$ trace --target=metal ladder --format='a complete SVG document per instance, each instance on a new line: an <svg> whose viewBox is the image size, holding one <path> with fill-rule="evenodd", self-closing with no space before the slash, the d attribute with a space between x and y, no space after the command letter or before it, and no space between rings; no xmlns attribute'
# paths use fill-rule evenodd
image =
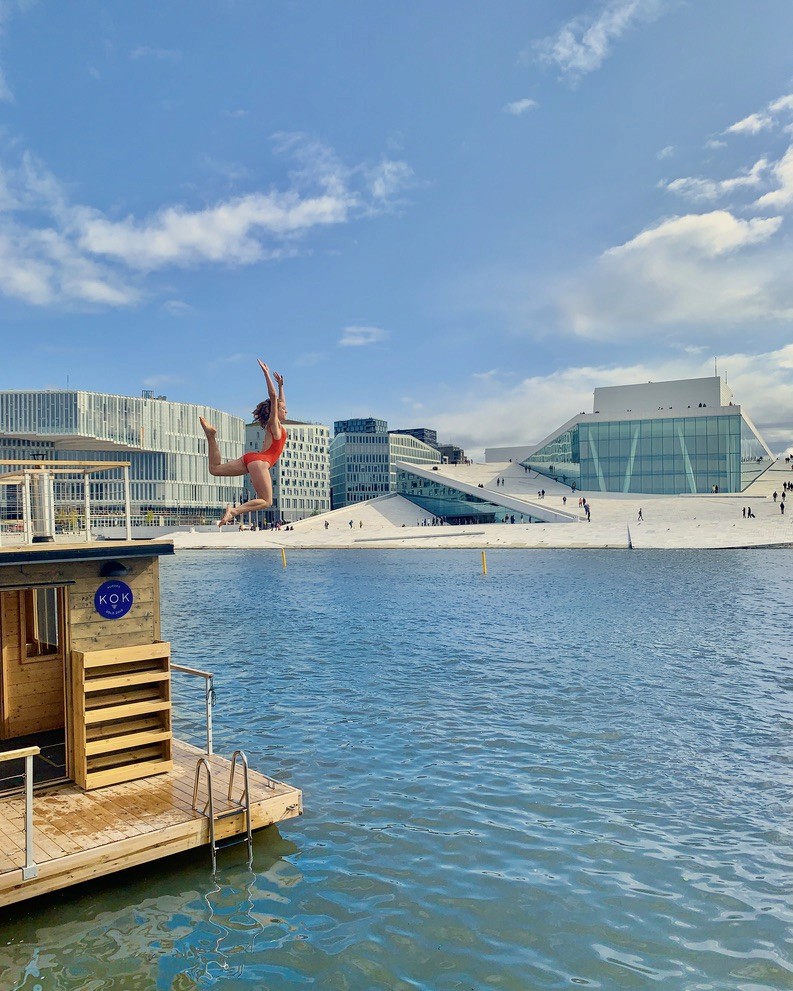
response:
<svg viewBox="0 0 793 991"><path fill-rule="evenodd" d="M248 849L248 866L252 865L253 853L248 766L247 758L242 750L236 750L232 757L229 775L228 800L233 803L233 807L216 815L214 809L211 766L207 757L201 757L197 760L195 775L192 806L193 810L207 816L209 823L210 842L213 874L217 869L217 850L245 842ZM219 842L216 840L215 825L220 820L238 815L242 810L245 815L245 833L232 836ZM235 772L238 758L241 762L243 771L243 791L239 800L232 799ZM202 810L198 809L198 791L202 766L206 770L208 798Z"/></svg>

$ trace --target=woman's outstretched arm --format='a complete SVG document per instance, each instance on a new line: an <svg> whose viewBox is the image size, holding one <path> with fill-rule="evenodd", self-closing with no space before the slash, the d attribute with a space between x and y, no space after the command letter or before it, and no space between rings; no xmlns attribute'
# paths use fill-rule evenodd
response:
<svg viewBox="0 0 793 991"><path fill-rule="evenodd" d="M261 359L257 359L259 365L265 376L269 397L273 406L275 406L277 402L277 396L274 383L271 377L269 368Z"/></svg>

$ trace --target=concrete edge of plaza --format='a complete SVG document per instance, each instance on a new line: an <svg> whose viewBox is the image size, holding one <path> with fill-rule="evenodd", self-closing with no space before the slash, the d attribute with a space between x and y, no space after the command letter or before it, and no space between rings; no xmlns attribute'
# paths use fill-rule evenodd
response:
<svg viewBox="0 0 793 991"><path fill-rule="evenodd" d="M465 493L534 515L541 511L548 517L544 522L476 524L446 527L396 492L296 522L288 530L242 531L237 527L206 527L170 532L176 549L296 549L511 549L691 549L783 548L793 546L793 493L789 513L781 511L783 483L793 479L791 465L780 459L743 492L726 494L640 495L594 492L570 492L570 488L513 462L440 466L426 474ZM591 506L590 523L577 502L585 497ZM568 526L552 519L562 514L573 519ZM536 498L544 487L545 497ZM748 507L754 515L743 515Z"/></svg>

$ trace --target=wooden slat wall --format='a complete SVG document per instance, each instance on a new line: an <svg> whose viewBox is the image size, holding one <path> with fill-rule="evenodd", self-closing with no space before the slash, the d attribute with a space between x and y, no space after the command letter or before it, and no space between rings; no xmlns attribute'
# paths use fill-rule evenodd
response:
<svg viewBox="0 0 793 991"><path fill-rule="evenodd" d="M78 785L86 790L157 774L172 769L172 751L170 679L170 644L157 643L72 653L72 692L74 739L74 777Z"/></svg>

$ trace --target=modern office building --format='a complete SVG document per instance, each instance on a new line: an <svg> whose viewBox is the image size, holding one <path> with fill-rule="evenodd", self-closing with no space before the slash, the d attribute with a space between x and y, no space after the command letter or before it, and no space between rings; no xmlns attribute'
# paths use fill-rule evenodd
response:
<svg viewBox="0 0 793 991"><path fill-rule="evenodd" d="M671 494L720 492L737 494L774 462L774 456L742 407L733 403L732 392L718 376L703 378L601 388L594 391L593 413L580 413L549 435L521 461L524 467L586 491Z"/></svg>
<svg viewBox="0 0 793 991"><path fill-rule="evenodd" d="M391 433L411 436L438 450L443 463L454 464L462 464L466 462L464 449L452 444L439 444L436 430L425 428L410 428L390 431Z"/></svg>
<svg viewBox="0 0 793 991"><path fill-rule="evenodd" d="M130 493L134 523L159 522L169 525L214 521L220 509L241 498L242 479L216 478L208 473L206 440L198 420L202 415L218 428L218 440L224 461L239 457L244 445L244 420L207 406L169 401L148 392L137 398L74 390L0 391L0 458L77 461L129 461ZM103 502L116 508L123 500L122 481L99 475L91 482L91 499L98 513Z"/></svg>
<svg viewBox="0 0 793 991"><path fill-rule="evenodd" d="M273 485L273 503L270 509L254 514L258 523L284 521L288 523L329 511L331 507L330 500L329 427L325 425L288 420L284 424L287 431L287 440L283 453L271 470ZM246 425L246 451L262 450L264 429L257 421ZM245 475L245 499L256 498L249 477Z"/></svg>
<svg viewBox="0 0 793 991"><path fill-rule="evenodd" d="M428 445L438 447L437 435L437 431L429 428L408 428L406 429L392 430L391 433L398 433L412 436Z"/></svg>
<svg viewBox="0 0 793 991"><path fill-rule="evenodd" d="M335 421L333 439L330 446L330 472L332 508L336 509L383 495L396 489L396 461L418 464L440 463L441 457L437 450L414 436L398 433L389 433L386 421L375 418L360 418Z"/></svg>

